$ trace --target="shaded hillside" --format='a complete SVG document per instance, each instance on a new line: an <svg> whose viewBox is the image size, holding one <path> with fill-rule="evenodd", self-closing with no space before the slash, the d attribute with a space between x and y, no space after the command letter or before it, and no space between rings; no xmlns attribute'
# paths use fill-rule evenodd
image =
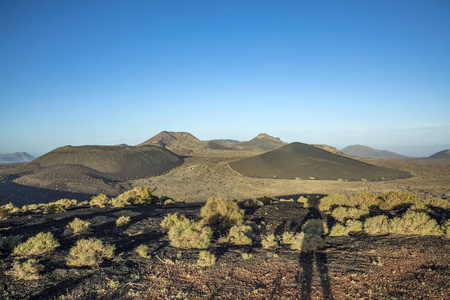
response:
<svg viewBox="0 0 450 300"><path fill-rule="evenodd" d="M353 159L332 153L307 144L299 143L292 143L278 149L253 157L230 163L229 164L233 169L245 176L265 178L293 179L297 178L304 179L336 180L339 179L352 181L365 179L368 180L384 180L411 177L409 173L403 171L385 168L372 165Z"/></svg>
<svg viewBox="0 0 450 300"><path fill-rule="evenodd" d="M1 153L0 156L0 163L14 163L27 162L31 161L36 158L32 156L25 152L17 152L15 153L2 155Z"/></svg>
<svg viewBox="0 0 450 300"><path fill-rule="evenodd" d="M154 146L83 146L79 147L65 146L56 149L23 166L7 171L7 175L18 177L14 181L20 184L45 188L94 194L101 192L111 195L117 194L129 186L120 182L124 180L140 178L161 174L183 163L183 159L166 149Z"/></svg>
<svg viewBox="0 0 450 300"><path fill-rule="evenodd" d="M429 158L442 159L450 159L450 149L446 149L446 150L441 151L434 154L430 156L429 157Z"/></svg>
<svg viewBox="0 0 450 300"><path fill-rule="evenodd" d="M347 155L358 157L375 157L396 158L400 158L405 157L405 156L386 150L382 150L374 149L370 147L362 145L351 145L341 150L341 152Z"/></svg>

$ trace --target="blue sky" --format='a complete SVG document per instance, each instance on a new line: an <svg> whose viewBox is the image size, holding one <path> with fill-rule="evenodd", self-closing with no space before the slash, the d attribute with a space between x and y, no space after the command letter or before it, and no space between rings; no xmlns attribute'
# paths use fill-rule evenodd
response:
<svg viewBox="0 0 450 300"><path fill-rule="evenodd" d="M370 1L131 1L42 1L2 0L0 4L0 154L25 151L38 156L62 145L107 144L139 144L162 130L190 132L202 140L221 138L249 140L263 131L289 142L323 143L341 148L354 144L363 144L379 149L387 149L411 156L426 156L450 147L450 2L446 0Z"/></svg>

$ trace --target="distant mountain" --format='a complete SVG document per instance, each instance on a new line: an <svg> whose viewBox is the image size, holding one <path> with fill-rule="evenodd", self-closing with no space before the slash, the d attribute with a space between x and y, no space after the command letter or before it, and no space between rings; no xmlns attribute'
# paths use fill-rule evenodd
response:
<svg viewBox="0 0 450 300"><path fill-rule="evenodd" d="M142 145L156 145L167 148L179 154L186 154L198 150L212 149L213 150L243 150L266 151L272 150L287 144L279 139L264 133L260 134L252 140L240 142L235 140L225 139L221 139L205 141L201 141L191 134L186 132L171 132L163 131L141 144Z"/></svg>
<svg viewBox="0 0 450 300"><path fill-rule="evenodd" d="M251 140L246 142L239 142L238 145L248 149L251 150L260 150L267 151L275 149L283 146L287 144L288 143L284 142L278 138L273 137L265 133L262 133L257 136Z"/></svg>
<svg viewBox="0 0 450 300"><path fill-rule="evenodd" d="M341 155L335 154L311 145L296 142L256 156L229 163L230 167L245 176L261 178L293 179L344 180L355 181L366 180L372 181L412 177L409 173L403 171L376 166L351 158Z"/></svg>
<svg viewBox="0 0 450 300"><path fill-rule="evenodd" d="M446 149L446 150L441 151L434 154L430 156L429 157L429 158L440 159L450 159L450 149Z"/></svg>
<svg viewBox="0 0 450 300"><path fill-rule="evenodd" d="M341 150L341 152L347 155L358 157L372 157L393 158L398 158L407 157L387 150L382 150L374 149L370 147L362 145L351 145Z"/></svg>
<svg viewBox="0 0 450 300"><path fill-rule="evenodd" d="M32 156L25 152L16 152L16 153L1 155L0 153L0 163L12 163L27 162L31 161L36 158Z"/></svg>

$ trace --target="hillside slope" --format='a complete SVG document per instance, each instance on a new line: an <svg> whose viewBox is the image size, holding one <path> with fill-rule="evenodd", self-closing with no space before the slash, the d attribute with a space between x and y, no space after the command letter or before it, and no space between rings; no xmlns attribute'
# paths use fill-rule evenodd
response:
<svg viewBox="0 0 450 300"><path fill-rule="evenodd" d="M450 159L450 149L446 149L446 150L441 151L434 154L430 156L429 157L429 158L442 159Z"/></svg>
<svg viewBox="0 0 450 300"><path fill-rule="evenodd" d="M405 156L386 150L380 150L372 148L367 146L361 145L350 145L352 146L348 146L341 150L341 152L347 155L357 157L375 157L396 158L404 158Z"/></svg>
<svg viewBox="0 0 450 300"><path fill-rule="evenodd" d="M230 163L229 164L233 169L245 176L265 178L296 179L294 178L307 179L334 180L339 179L353 181L365 179L368 180L384 180L410 177L409 173L403 171L385 168L376 166L326 151L313 146L301 143L292 143L275 150L253 157Z"/></svg>

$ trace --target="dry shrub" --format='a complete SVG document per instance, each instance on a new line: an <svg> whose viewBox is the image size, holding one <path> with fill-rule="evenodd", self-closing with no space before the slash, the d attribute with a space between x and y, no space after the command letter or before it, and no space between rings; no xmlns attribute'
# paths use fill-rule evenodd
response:
<svg viewBox="0 0 450 300"><path fill-rule="evenodd" d="M215 264L216 259L215 255L211 253L208 251L200 251L199 255L199 259L197 261L197 265L201 267L206 267L211 266Z"/></svg>
<svg viewBox="0 0 450 300"><path fill-rule="evenodd" d="M309 199L303 196L299 197L297 201L298 203L302 203L304 208L310 208L309 201Z"/></svg>
<svg viewBox="0 0 450 300"><path fill-rule="evenodd" d="M441 229L443 234L448 238L450 238L450 220L447 220L442 224Z"/></svg>
<svg viewBox="0 0 450 300"><path fill-rule="evenodd" d="M63 231L63 236L70 236L76 234L86 234L91 232L90 227L89 229L90 223L91 222L80 220L82 219L76 218L73 221L68 224L64 232Z"/></svg>
<svg viewBox="0 0 450 300"><path fill-rule="evenodd" d="M351 197L350 197L349 201L348 206L360 206L369 208L378 206L380 204L380 200L378 195L372 193L366 192L362 192L356 194Z"/></svg>
<svg viewBox="0 0 450 300"><path fill-rule="evenodd" d="M165 200L163 204L166 205L171 205L175 204L175 201L172 199L169 199Z"/></svg>
<svg viewBox="0 0 450 300"><path fill-rule="evenodd" d="M447 199L435 198L428 198L425 202L428 206L441 208L446 209L450 209L450 201L446 200Z"/></svg>
<svg viewBox="0 0 450 300"><path fill-rule="evenodd" d="M351 232L357 231L361 231L363 229L363 225L361 221L357 220L347 220L345 224L345 225L338 223L333 226L330 232L330 236L342 236L347 235Z"/></svg>
<svg viewBox="0 0 450 300"><path fill-rule="evenodd" d="M118 227L122 227L127 225L130 221L130 217L128 216L123 216L119 217L116 221L116 226Z"/></svg>
<svg viewBox="0 0 450 300"><path fill-rule="evenodd" d="M15 247L21 243L22 238L21 234L16 236L0 237L0 251L7 252L8 252L12 251Z"/></svg>
<svg viewBox="0 0 450 300"><path fill-rule="evenodd" d="M391 191L383 194L379 208L383 210L390 210L412 205L416 204L419 205L423 205L424 201L415 195L411 193L403 193L396 191Z"/></svg>
<svg viewBox="0 0 450 300"><path fill-rule="evenodd" d="M43 213L46 214L53 214L63 212L67 211L66 210L63 205L55 203L49 203L45 208Z"/></svg>
<svg viewBox="0 0 450 300"><path fill-rule="evenodd" d="M39 279L39 272L43 270L44 269L43 265L40 265L36 259L29 259L22 263L18 262L19 261L14 262L12 269L9 273L9 275L12 275L15 279L22 280L35 280Z"/></svg>
<svg viewBox="0 0 450 300"><path fill-rule="evenodd" d="M97 206L102 207L100 208L106 207L111 205L111 200L104 194L97 194L99 195L95 196L92 197L90 202L88 203L92 206Z"/></svg>
<svg viewBox="0 0 450 300"><path fill-rule="evenodd" d="M318 207L320 211L325 212L329 211L332 208L337 206L348 205L349 201L349 200L345 195L341 195L338 194L334 195L330 195L325 197L321 199L319 204Z"/></svg>
<svg viewBox="0 0 450 300"><path fill-rule="evenodd" d="M31 255L35 254L39 254L51 251L60 246L58 241L54 237L52 233L48 232L46 233L39 233L35 236L30 238L25 242L20 244L14 248L12 255L19 256Z"/></svg>
<svg viewBox="0 0 450 300"><path fill-rule="evenodd" d="M430 218L430 217L427 213L414 211L415 210L408 209L402 217L397 217L390 220L389 229L391 233L398 234L407 234L430 235L439 235L443 234L439 226L435 220Z"/></svg>
<svg viewBox="0 0 450 300"><path fill-rule="evenodd" d="M295 233L290 231L287 231L283 233L282 238L282 243L288 245L292 245L290 244L294 243L294 239Z"/></svg>
<svg viewBox="0 0 450 300"><path fill-rule="evenodd" d="M229 228L236 225L242 225L243 221L244 211L239 208L238 204L232 201L220 197L218 198L209 198L206 204L201 209L200 213L201 221L204 225L208 225L221 230Z"/></svg>
<svg viewBox="0 0 450 300"><path fill-rule="evenodd" d="M6 219L8 216L10 212L10 210L6 208L2 207L0 207L0 220Z"/></svg>
<svg viewBox="0 0 450 300"><path fill-rule="evenodd" d="M167 215L163 220L161 224L163 230L167 232L172 246L179 248L183 248L188 249L190 248L205 249L209 246L211 240L212 232L211 228L187 218L183 215L177 213Z"/></svg>
<svg viewBox="0 0 450 300"><path fill-rule="evenodd" d="M122 207L127 205L138 204L152 204L157 202L158 198L154 195L152 189L140 186L138 186L133 189L129 191L127 191L112 199L112 205L116 207Z"/></svg>
<svg viewBox="0 0 450 300"><path fill-rule="evenodd" d="M78 206L77 205L77 200L75 199L61 199L57 201L56 200L55 204L58 204L62 206L66 209L67 209Z"/></svg>
<svg viewBox="0 0 450 300"><path fill-rule="evenodd" d="M254 237L253 231L251 226L245 225L236 225L232 227L231 228L227 237L227 241L236 245L248 245L252 244L252 241Z"/></svg>
<svg viewBox="0 0 450 300"><path fill-rule="evenodd" d="M139 254L138 255L144 258L148 258L152 257L148 254L149 248L147 245L142 244L137 247L136 246L135 252Z"/></svg>
<svg viewBox="0 0 450 300"><path fill-rule="evenodd" d="M259 200L263 205L267 205L275 201L276 201L278 200L274 197L270 195L266 195L264 196L256 199Z"/></svg>
<svg viewBox="0 0 450 300"><path fill-rule="evenodd" d="M115 246L111 245L103 244L101 240L94 238L88 239L82 239L77 241L76 245L71 248L67 260L67 266L91 266L98 265L105 259L112 259L114 256L114 252Z"/></svg>
<svg viewBox="0 0 450 300"><path fill-rule="evenodd" d="M299 250L303 252L309 252L316 251L325 246L326 245L326 241L325 240L322 236L317 234L311 233L300 232L300 233L295 234L292 240L291 245L291 249L294 250Z"/></svg>
<svg viewBox="0 0 450 300"><path fill-rule="evenodd" d="M264 206L264 203L261 201L257 199L246 199L244 203L245 207L257 207Z"/></svg>
<svg viewBox="0 0 450 300"><path fill-rule="evenodd" d="M368 218L364 221L364 231L372 235L385 234L389 233L389 219L384 215L379 215L374 217Z"/></svg>
<svg viewBox="0 0 450 300"><path fill-rule="evenodd" d="M263 248L268 249L274 247L278 245L276 238L274 234L269 234L267 235L263 235L262 237L262 241L261 241Z"/></svg>
<svg viewBox="0 0 450 300"><path fill-rule="evenodd" d="M339 206L333 210L331 215L338 221L342 223L343 223L348 219L360 219L364 216L369 214L369 209L366 207L357 208L355 207L349 207Z"/></svg>

